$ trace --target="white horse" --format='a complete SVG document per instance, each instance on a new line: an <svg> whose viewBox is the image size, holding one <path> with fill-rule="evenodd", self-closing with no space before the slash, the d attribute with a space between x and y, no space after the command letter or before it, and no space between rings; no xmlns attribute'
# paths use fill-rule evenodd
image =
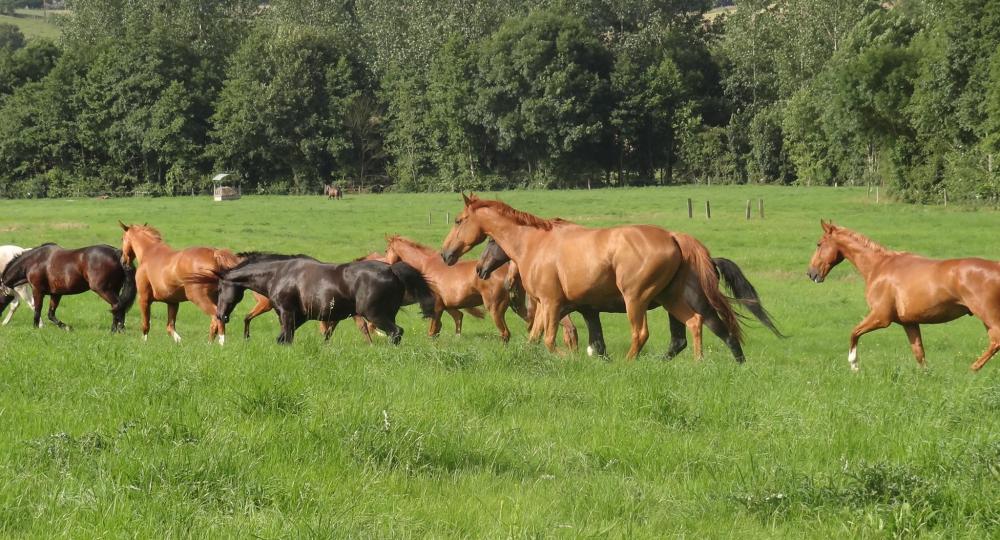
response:
<svg viewBox="0 0 1000 540"><path fill-rule="evenodd" d="M10 310L7 314L2 323L3 326L7 325L20 304L18 297L26 302L29 307L34 311L34 303L30 285L26 284L16 287L13 291L0 284L0 315L5 308L3 297L12 296L13 298L10 302ZM9 245L0 246L0 277L11 260L25 251L25 249L17 246Z"/></svg>

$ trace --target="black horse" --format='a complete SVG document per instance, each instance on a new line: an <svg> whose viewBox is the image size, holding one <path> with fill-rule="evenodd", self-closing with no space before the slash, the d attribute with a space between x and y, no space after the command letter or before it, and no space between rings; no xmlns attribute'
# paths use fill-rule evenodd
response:
<svg viewBox="0 0 1000 540"><path fill-rule="evenodd" d="M135 267L121 263L122 251L107 245L97 245L74 249L65 249L53 243L47 243L25 252L11 260L0 277L0 284L11 289L27 283L32 286L34 305L34 325L40 327L43 299L47 294L51 299L47 318L59 327L68 330L69 326L55 317L62 295L73 295L92 290L112 306L112 332L124 331L126 314L133 304L136 296Z"/></svg>
<svg viewBox="0 0 1000 540"><path fill-rule="evenodd" d="M217 318L226 323L233 310L248 289L268 297L279 317L281 328L278 343L292 343L296 329L308 320L319 320L328 324L327 340L339 321L359 314L388 335L393 344L399 344L404 330L395 324L395 317L408 293L418 300L424 318L434 315L435 297L421 274L405 263L388 264L376 261L361 261L342 264L325 264L308 257L249 252L237 266L213 276L199 279L218 279L219 290Z"/></svg>
<svg viewBox="0 0 1000 540"><path fill-rule="evenodd" d="M775 326L768 312L763 308L758 293L735 262L724 258L712 258L716 271L736 300L753 314L758 320L779 337L784 337ZM697 281L693 279L685 288L684 297L695 312L703 316L705 324L717 335L722 328L722 323L714 309L709 303ZM478 261L476 269L480 278L485 279L497 268L511 260L507 253L490 237L487 244ZM589 339L588 351L603 356L607 352L598 310L577 307L588 327ZM669 314L669 323L671 335L671 344L665 355L667 359L673 358L687 347L686 324ZM700 337L696 337L696 353L698 348ZM660 306L654 303L648 307L652 309ZM743 358L737 357L737 361L741 362Z"/></svg>

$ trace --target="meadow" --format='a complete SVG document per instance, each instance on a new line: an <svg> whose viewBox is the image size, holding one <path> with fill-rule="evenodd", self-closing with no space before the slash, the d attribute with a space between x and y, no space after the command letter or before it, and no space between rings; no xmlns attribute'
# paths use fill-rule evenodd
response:
<svg viewBox="0 0 1000 540"><path fill-rule="evenodd" d="M6 15L0 15L0 23L7 23L17 26L27 38L43 38L51 40L57 40L60 36L60 29L54 17L64 16L66 12L62 11L44 11L36 9L23 9L16 9L16 16Z"/></svg>
<svg viewBox="0 0 1000 540"><path fill-rule="evenodd" d="M651 223L695 234L713 253L738 261L788 338L780 339L748 321L745 365L736 365L723 343L706 331L706 360L695 363L689 349L672 361L661 360L669 340L665 313L651 313L651 339L636 363L623 361L629 336L624 315L604 314L610 361L575 353L549 354L542 346L526 343L524 325L509 312L514 337L503 347L491 322L466 318L464 335L456 337L446 316L443 335L432 340L413 306L399 315L406 333L399 348L379 339L369 347L352 325L344 323L326 344L312 322L301 328L292 347L277 346L278 321L270 313L256 320L248 342L231 323L225 348L207 341L208 319L189 304L181 305L178 329L185 341L175 345L165 332L165 307L155 303L149 342L140 340L137 309L129 313L126 334L111 336L108 306L92 294L64 298L58 313L75 330L33 329L25 307L0 332L0 535L7 537L570 537L997 537L1000 525L1000 358L973 375L968 367L987 345L982 323L972 317L922 329L930 369L919 370L897 325L861 338L861 373L851 373L846 359L849 331L866 314L862 279L847 262L836 268L824 284L812 284L804 274L825 218L858 230L889 247L939 257L972 256L1000 259L999 213L992 210L876 203L863 189L732 186L500 193L514 207L593 225ZM383 248L385 234L399 233L438 247L462 201L457 194L348 195L342 202L316 197L249 197L220 204L201 198L0 201L0 244L120 244L119 220L158 226L168 243L308 254L335 262ZM754 220L742 217L747 199L755 200ZM766 219L756 217L756 199L765 199ZM712 202L712 220L704 219L704 200ZM695 219L687 218L688 197L695 201ZM250 306L249 299L233 315L238 321Z"/></svg>

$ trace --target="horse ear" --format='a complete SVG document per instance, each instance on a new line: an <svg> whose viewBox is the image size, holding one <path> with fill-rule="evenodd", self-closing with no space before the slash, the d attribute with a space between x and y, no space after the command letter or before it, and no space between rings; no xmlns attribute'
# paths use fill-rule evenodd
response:
<svg viewBox="0 0 1000 540"><path fill-rule="evenodd" d="M821 219L821 225L824 231L828 233L831 232L832 228L831 223L829 223Z"/></svg>
<svg viewBox="0 0 1000 540"><path fill-rule="evenodd" d="M465 205L468 206L471 204L472 200L463 192L462 194L464 202Z"/></svg>
<svg viewBox="0 0 1000 540"><path fill-rule="evenodd" d="M129 226L125 224L120 220L118 220L118 222L123 231L127 231L129 230Z"/></svg>

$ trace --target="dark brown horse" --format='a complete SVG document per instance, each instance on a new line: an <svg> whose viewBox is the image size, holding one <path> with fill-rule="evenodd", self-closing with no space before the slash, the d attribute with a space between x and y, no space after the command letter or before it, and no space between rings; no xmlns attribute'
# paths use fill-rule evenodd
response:
<svg viewBox="0 0 1000 540"><path fill-rule="evenodd" d="M47 318L57 326L69 330L68 326L56 317L56 311L63 295L73 295L92 290L112 306L112 332L124 331L126 312L131 308L136 296L136 272L132 266L121 262L122 252L110 246L98 245L75 249L64 249L55 244L49 243L24 252L11 260L0 276L0 285L12 289L27 284L31 284L34 304L34 324L40 328L43 297L48 295L51 299Z"/></svg>
<svg viewBox="0 0 1000 540"><path fill-rule="evenodd" d="M446 263L454 264L462 254L491 236L517 265L526 293L539 300L538 312L547 347L553 351L557 321L569 311L591 312L626 312L632 329L632 341L626 358L635 359L649 337L647 311L651 305L659 305L686 323L698 315L703 316L710 329L726 342L737 361L743 362L741 327L729 300L719 292L718 279L708 251L702 243L690 236L646 224L605 228L561 227L552 222L512 208L504 203L463 196L466 204L443 244L441 254ZM700 313L685 300L684 290L690 279L700 288L711 309Z"/></svg>
<svg viewBox="0 0 1000 540"><path fill-rule="evenodd" d="M972 371L980 370L1000 348L1000 263L977 258L936 260L905 252L892 251L852 230L822 221L823 234L811 259L807 275L816 283L822 282L833 267L846 258L858 269L866 283L866 299L870 311L851 333L848 360L853 371L858 371L857 343L861 335L896 323L902 325L909 339L912 351L919 365L925 367L925 357L919 324L941 324L971 313L984 322L990 342L986 350L971 366Z"/></svg>
<svg viewBox="0 0 1000 540"><path fill-rule="evenodd" d="M143 340L148 337L151 302L156 301L167 303L167 333L178 343L181 339L174 326L180 302L191 301L211 318L209 337L213 341L217 336L220 344L225 343L225 324L216 317L218 289L217 283L202 283L191 280L197 276L216 273L235 266L241 260L230 250L205 247L192 247L178 251L173 249L163 241L159 231L147 225L129 225L119 222L124 232L122 239L122 262L129 265L135 257L140 260L136 275Z"/></svg>

